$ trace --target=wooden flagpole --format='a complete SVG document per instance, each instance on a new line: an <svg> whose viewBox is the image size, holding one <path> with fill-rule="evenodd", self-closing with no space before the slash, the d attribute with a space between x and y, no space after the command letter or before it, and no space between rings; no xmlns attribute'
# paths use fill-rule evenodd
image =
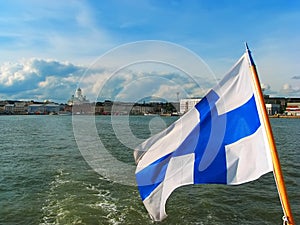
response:
<svg viewBox="0 0 300 225"><path fill-rule="evenodd" d="M245 43L246 47L246 52L248 53L250 64L250 68L252 72L254 83L255 88L258 95L259 101L259 105L261 109L264 124L265 124L267 136L270 148L272 159L275 181L276 182L279 195L282 206L287 222L288 225L295 225L294 220L292 214L291 209L288 198L286 189L282 172L277 151L270 123L266 109L264 101L263 94L261 89L256 67L255 65L249 49L247 43Z"/></svg>

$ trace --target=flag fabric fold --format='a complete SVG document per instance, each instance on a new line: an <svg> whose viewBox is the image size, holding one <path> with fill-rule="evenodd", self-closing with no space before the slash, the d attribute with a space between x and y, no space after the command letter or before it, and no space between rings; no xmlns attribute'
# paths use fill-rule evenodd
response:
<svg viewBox="0 0 300 225"><path fill-rule="evenodd" d="M264 174L273 170L272 162L264 124L258 104L258 97L254 90L249 63L249 56L246 52L217 85L192 109L165 130L148 139L135 149L135 159L137 164L136 179L138 188L145 207L153 220L160 221L166 217L165 205L168 198L175 189L181 186L191 184L218 184L237 185L257 179Z"/></svg>

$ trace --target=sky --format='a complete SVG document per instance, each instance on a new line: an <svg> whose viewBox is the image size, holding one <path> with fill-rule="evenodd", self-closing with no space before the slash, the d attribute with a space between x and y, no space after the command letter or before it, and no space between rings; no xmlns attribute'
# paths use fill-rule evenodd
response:
<svg viewBox="0 0 300 225"><path fill-rule="evenodd" d="M245 51L244 42L248 43L255 61L261 82L267 95L285 97L300 97L300 28L300 2L295 0L280 0L268 1L254 0L250 1L242 0L231 1L221 0L217 1L199 0L164 0L113 0L109 1L79 0L53 1L25 0L1 1L0 15L0 100L31 100L40 101L49 100L65 104L78 87L82 88L83 92L91 101L107 99L125 101L139 101L149 96L161 98L171 101L186 97L198 97L202 95L226 74Z"/></svg>

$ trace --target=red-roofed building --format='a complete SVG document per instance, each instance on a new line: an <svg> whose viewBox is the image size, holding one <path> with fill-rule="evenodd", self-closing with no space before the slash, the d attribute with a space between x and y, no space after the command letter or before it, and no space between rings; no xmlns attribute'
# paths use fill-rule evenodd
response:
<svg viewBox="0 0 300 225"><path fill-rule="evenodd" d="M300 102L296 103L298 102L291 102L287 103L286 111L285 111L287 115L298 116L300 116Z"/></svg>

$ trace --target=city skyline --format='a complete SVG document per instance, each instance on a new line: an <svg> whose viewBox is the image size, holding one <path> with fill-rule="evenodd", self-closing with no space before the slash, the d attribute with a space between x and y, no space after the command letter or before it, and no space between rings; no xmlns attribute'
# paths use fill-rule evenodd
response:
<svg viewBox="0 0 300 225"><path fill-rule="evenodd" d="M0 31L0 100L11 99L66 102L75 91L78 86L82 87L87 98L93 101L96 97L102 99L135 100L133 90L141 97L149 96L164 97L169 101L176 100L179 92L181 97L202 96L229 70L244 51L244 41L248 42L254 57L265 93L272 96L293 97L300 97L300 66L298 62L300 47L300 32L297 28L300 21L300 2L277 0L271 3L257 0L251 1L218 2L200 1L132 1L61 1L43 2L31 0L25 2L17 1L1 2ZM102 57L129 43L141 42L147 40L155 40L185 49L198 56L209 69L212 80L201 80L201 87L192 84L181 71L173 67L150 64L136 65L120 69L116 65L131 54L149 54L149 48L142 46L136 51L130 51L126 56L119 54L95 67L94 63ZM176 66L181 61L180 54L161 51L158 45L151 50L158 56L175 59L171 62ZM114 75L118 72L110 82L103 86L108 77ZM144 82L135 82L142 77ZM189 67L198 67L197 63Z"/></svg>

